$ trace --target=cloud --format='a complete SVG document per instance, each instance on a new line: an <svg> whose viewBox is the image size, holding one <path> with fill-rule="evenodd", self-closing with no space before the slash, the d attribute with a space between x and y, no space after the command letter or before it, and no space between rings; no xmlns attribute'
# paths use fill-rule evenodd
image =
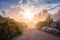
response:
<svg viewBox="0 0 60 40"><path fill-rule="evenodd" d="M44 5L47 9L51 9L49 8L54 9L56 7L53 8L54 5L58 6L55 4L60 4L60 0L0 0L0 5L1 3L0 8L5 9L3 8L8 9L11 7L9 6L19 5L20 7L25 6L34 6L38 8L39 7ZM5 6L4 7L4 5L5 5Z"/></svg>
<svg viewBox="0 0 60 40"><path fill-rule="evenodd" d="M58 10L60 10L60 4L59 3L48 3L49 0L20 0L17 5L12 5L10 6L10 9L8 9L8 13L7 13L11 17L19 18L17 16L19 16L19 13L18 12L21 11L22 8L24 10L24 7L27 7L31 9L33 9L34 12L37 11L37 13L40 12L43 9L43 7L48 10L50 13L56 13ZM51 2L52 0L50 1ZM55 1L54 2L55 2ZM15 16L16 16L16 17Z"/></svg>
<svg viewBox="0 0 60 40"><path fill-rule="evenodd" d="M43 5L46 6L46 5L55 4L60 4L60 0L0 0L0 5L1 3L0 8L4 9L5 8L10 8L11 5L15 5L24 6L22 5L28 6L32 6L30 5L37 7L38 6L39 7Z"/></svg>
<svg viewBox="0 0 60 40"><path fill-rule="evenodd" d="M43 0L47 5L47 3L50 4L55 4L60 3L60 0Z"/></svg>
<svg viewBox="0 0 60 40"><path fill-rule="evenodd" d="M11 8L10 8L8 12L7 12L10 17L12 17L13 15L13 17L17 16L19 11L20 11L20 8L18 7L13 7Z"/></svg>
<svg viewBox="0 0 60 40"><path fill-rule="evenodd" d="M60 4L47 4L49 5L45 5L45 8L51 13L56 13L59 9L60 11Z"/></svg>
<svg viewBox="0 0 60 40"><path fill-rule="evenodd" d="M60 10L60 3L59 3L60 1L58 2L58 1L53 1L53 0L19 0L17 5L14 4L10 4L8 2L6 2L6 5L5 4L2 4L5 5L4 7L8 9L6 9L7 15L10 17L20 21L20 18L21 17L20 15L19 12L23 11L24 10L24 8L29 8L29 9L32 9L34 13L35 12L35 13L39 13L40 11L43 10L43 8L48 10L49 13L53 14L52 13L56 13L57 11ZM9 5L9 8L7 7ZM57 3L56 2L57 2ZM8 4L8 5L7 5ZM5 6L6 6L6 7ZM4 8L3 9L4 9ZM36 11L37 11L37 12Z"/></svg>

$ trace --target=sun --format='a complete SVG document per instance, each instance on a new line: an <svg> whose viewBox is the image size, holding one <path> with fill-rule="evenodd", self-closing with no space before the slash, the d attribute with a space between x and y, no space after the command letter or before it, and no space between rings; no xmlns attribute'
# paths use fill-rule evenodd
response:
<svg viewBox="0 0 60 40"><path fill-rule="evenodd" d="M29 19L29 20L34 18L34 13L30 10L25 10L24 14L23 15L24 19Z"/></svg>

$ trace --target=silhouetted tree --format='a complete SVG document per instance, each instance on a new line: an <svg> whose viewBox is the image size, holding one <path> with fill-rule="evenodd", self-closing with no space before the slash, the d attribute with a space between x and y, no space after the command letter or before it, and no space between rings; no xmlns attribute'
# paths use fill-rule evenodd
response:
<svg viewBox="0 0 60 40"><path fill-rule="evenodd" d="M48 16L49 17L47 17L45 22L46 26L50 26L50 25L53 20L54 19L50 17L50 13Z"/></svg>
<svg viewBox="0 0 60 40"><path fill-rule="evenodd" d="M5 17L8 15L6 13L3 9L2 11L2 16Z"/></svg>

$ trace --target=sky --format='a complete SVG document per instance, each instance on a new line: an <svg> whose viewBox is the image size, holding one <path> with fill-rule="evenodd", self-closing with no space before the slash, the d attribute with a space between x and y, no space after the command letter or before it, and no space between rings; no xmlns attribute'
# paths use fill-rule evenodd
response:
<svg viewBox="0 0 60 40"><path fill-rule="evenodd" d="M3 10L8 10L12 7L18 6L22 7L23 5L32 6L39 8L39 7L44 6L44 8L48 10L50 12L55 12L59 10L60 10L60 0L0 0L0 12Z"/></svg>

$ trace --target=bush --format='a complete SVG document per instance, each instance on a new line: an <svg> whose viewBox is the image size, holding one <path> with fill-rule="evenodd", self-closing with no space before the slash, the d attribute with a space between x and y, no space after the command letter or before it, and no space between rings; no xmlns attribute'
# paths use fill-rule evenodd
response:
<svg viewBox="0 0 60 40"><path fill-rule="evenodd" d="M43 26L44 27L45 26L45 22L39 22L38 24L37 22L36 28L39 30L41 30Z"/></svg>
<svg viewBox="0 0 60 40"><path fill-rule="evenodd" d="M0 40L11 40L9 39L19 34L21 34L24 28L23 29L23 25L20 24L12 19L7 17L7 18L0 17ZM3 19L5 20L2 20ZM18 24L19 24L19 25L18 26Z"/></svg>
<svg viewBox="0 0 60 40"><path fill-rule="evenodd" d="M37 28L37 29L41 30L42 28L43 27L48 26L49 28L52 22L53 22L53 18L50 17L50 13L46 18L46 20L42 22L38 22L36 26Z"/></svg>

